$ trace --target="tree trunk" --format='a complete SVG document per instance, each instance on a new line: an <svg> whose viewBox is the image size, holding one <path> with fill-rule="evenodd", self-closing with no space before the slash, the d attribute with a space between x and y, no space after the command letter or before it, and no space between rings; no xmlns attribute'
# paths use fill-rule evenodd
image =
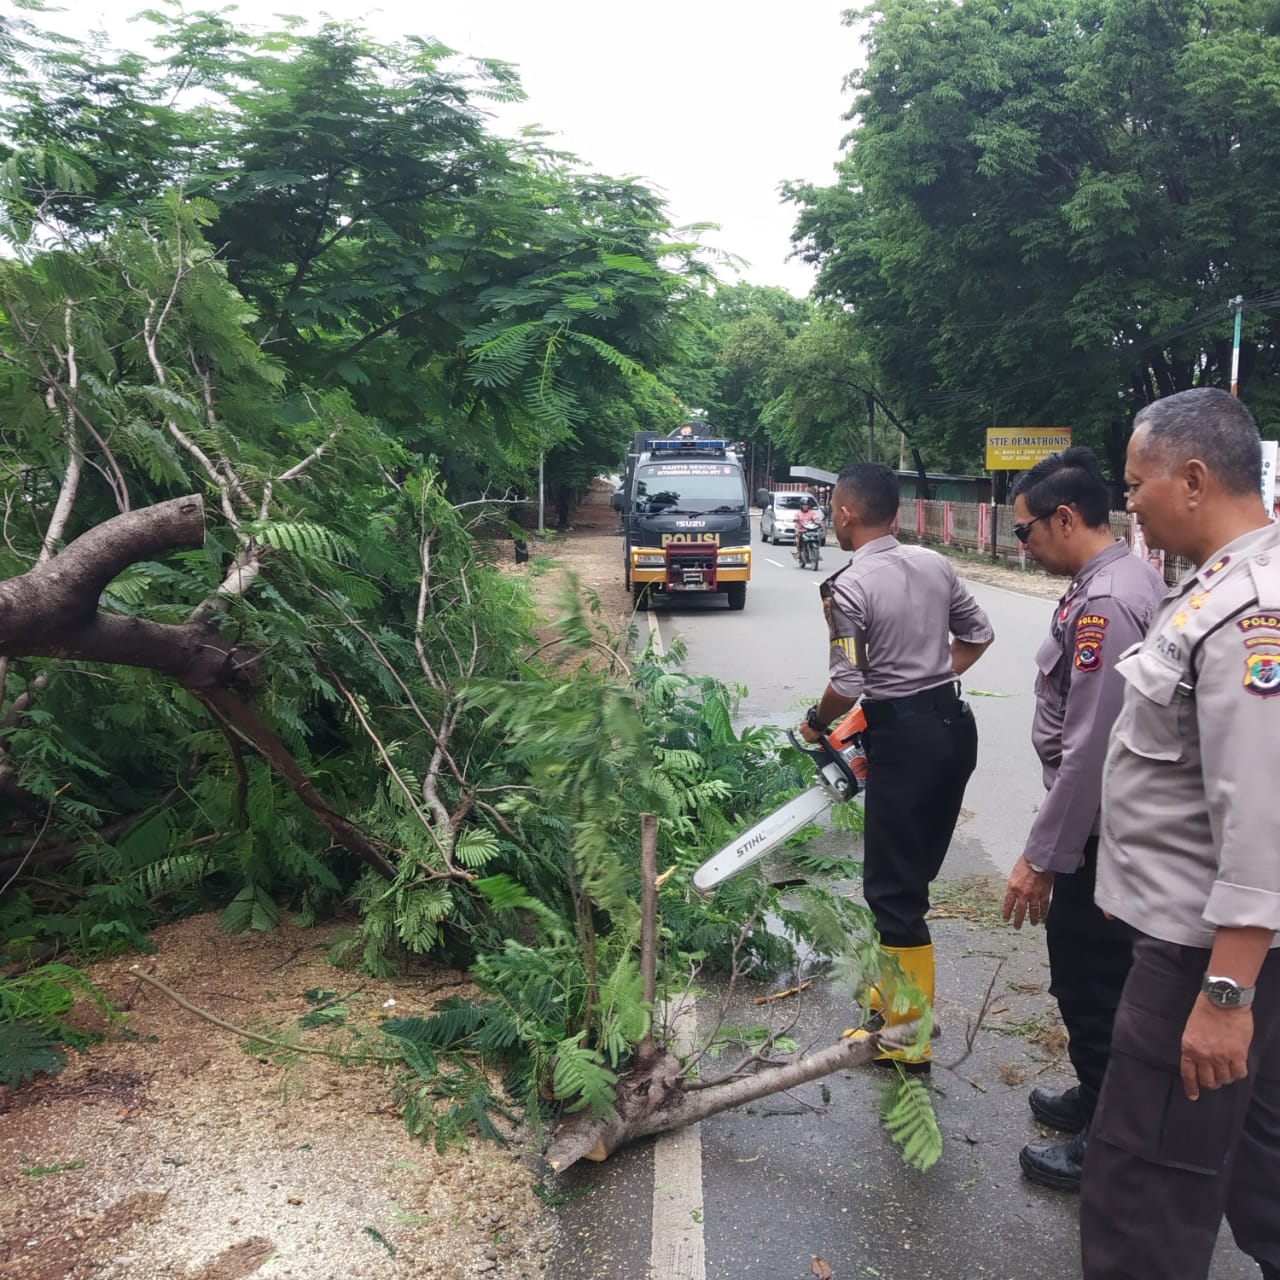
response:
<svg viewBox="0 0 1280 1280"><path fill-rule="evenodd" d="M640 1138L673 1131L746 1103L873 1060L883 1045L904 1045L913 1042L918 1026L915 1022L894 1028L894 1037L875 1035L857 1039L844 1039L810 1056L699 1090L687 1087L678 1058L666 1051L638 1072L619 1081L615 1112L603 1118L578 1113L559 1126L545 1156L553 1169L560 1173L581 1159L604 1160L617 1149Z"/></svg>

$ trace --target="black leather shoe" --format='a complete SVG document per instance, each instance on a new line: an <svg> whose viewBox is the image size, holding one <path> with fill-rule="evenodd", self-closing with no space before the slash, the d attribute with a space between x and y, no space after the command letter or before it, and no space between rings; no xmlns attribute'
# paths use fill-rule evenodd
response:
<svg viewBox="0 0 1280 1280"><path fill-rule="evenodd" d="M1028 1144L1019 1152L1019 1159L1024 1175L1034 1182L1054 1189L1078 1192L1081 1184L1086 1146L1086 1135L1079 1132L1064 1142L1047 1142Z"/></svg>
<svg viewBox="0 0 1280 1280"><path fill-rule="evenodd" d="M1084 1130L1091 1117L1081 1097L1081 1090L1078 1084L1058 1094L1039 1087L1033 1088L1028 1099L1030 1108L1037 1120L1049 1127L1065 1133L1078 1133Z"/></svg>

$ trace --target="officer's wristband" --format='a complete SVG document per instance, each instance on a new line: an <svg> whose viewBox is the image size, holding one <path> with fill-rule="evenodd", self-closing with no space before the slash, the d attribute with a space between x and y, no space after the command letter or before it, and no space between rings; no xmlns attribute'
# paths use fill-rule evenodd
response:
<svg viewBox="0 0 1280 1280"><path fill-rule="evenodd" d="M824 733L829 726L829 722L821 719L819 715L819 710L816 703L808 708L805 717L805 722L808 728L817 733Z"/></svg>

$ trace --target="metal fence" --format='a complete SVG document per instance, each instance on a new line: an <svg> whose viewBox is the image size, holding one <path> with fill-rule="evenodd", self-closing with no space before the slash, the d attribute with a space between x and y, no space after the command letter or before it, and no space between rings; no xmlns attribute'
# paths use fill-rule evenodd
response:
<svg viewBox="0 0 1280 1280"><path fill-rule="evenodd" d="M1013 532L1014 519L1012 507L941 500L906 499L901 504L894 530L902 539L926 544L948 546L1030 568L1035 564ZM1145 555L1171 586L1193 567L1180 557L1169 557L1146 548L1137 525L1127 513L1112 511L1110 518L1111 528L1116 537L1124 540L1136 554Z"/></svg>

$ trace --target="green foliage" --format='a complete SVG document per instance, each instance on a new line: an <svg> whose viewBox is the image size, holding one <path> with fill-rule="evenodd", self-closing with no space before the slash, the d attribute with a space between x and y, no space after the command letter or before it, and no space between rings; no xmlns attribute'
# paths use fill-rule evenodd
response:
<svg viewBox="0 0 1280 1280"><path fill-rule="evenodd" d="M923 1172L936 1163L942 1152L942 1139L926 1086L920 1078L909 1074L899 1067L894 1080L882 1086L880 1102L882 1120L893 1141L902 1148L902 1158L909 1165Z"/></svg>
<svg viewBox="0 0 1280 1280"><path fill-rule="evenodd" d="M105 996L76 969L62 963L48 963L0 981L0 1083L12 1088L40 1073L56 1073L67 1063L62 1045L80 1049L101 1037L99 1031L86 1031L70 1019L78 998L107 1023L119 1018Z"/></svg>
<svg viewBox="0 0 1280 1280"><path fill-rule="evenodd" d="M1269 0L1117 0L963 0L892 0L848 15L849 23L867 23L867 64L852 73L851 129L835 186L790 188L800 212L794 238L805 257L820 267L818 291L847 311L851 354L863 353L878 386L938 470L980 467L983 428L993 424L1071 425L1077 441L1109 449L1115 474L1133 411L1160 395L1202 384L1227 385L1233 295L1246 299L1241 392L1264 421L1273 415L1279 249L1273 232L1280 195L1280 157L1271 141L1280 118L1280 36Z"/></svg>
<svg viewBox="0 0 1280 1280"><path fill-rule="evenodd" d="M2 1021L0 1025L0 1083L12 1089L42 1073L55 1074L66 1065L66 1056L57 1042L39 1027L24 1022Z"/></svg>

